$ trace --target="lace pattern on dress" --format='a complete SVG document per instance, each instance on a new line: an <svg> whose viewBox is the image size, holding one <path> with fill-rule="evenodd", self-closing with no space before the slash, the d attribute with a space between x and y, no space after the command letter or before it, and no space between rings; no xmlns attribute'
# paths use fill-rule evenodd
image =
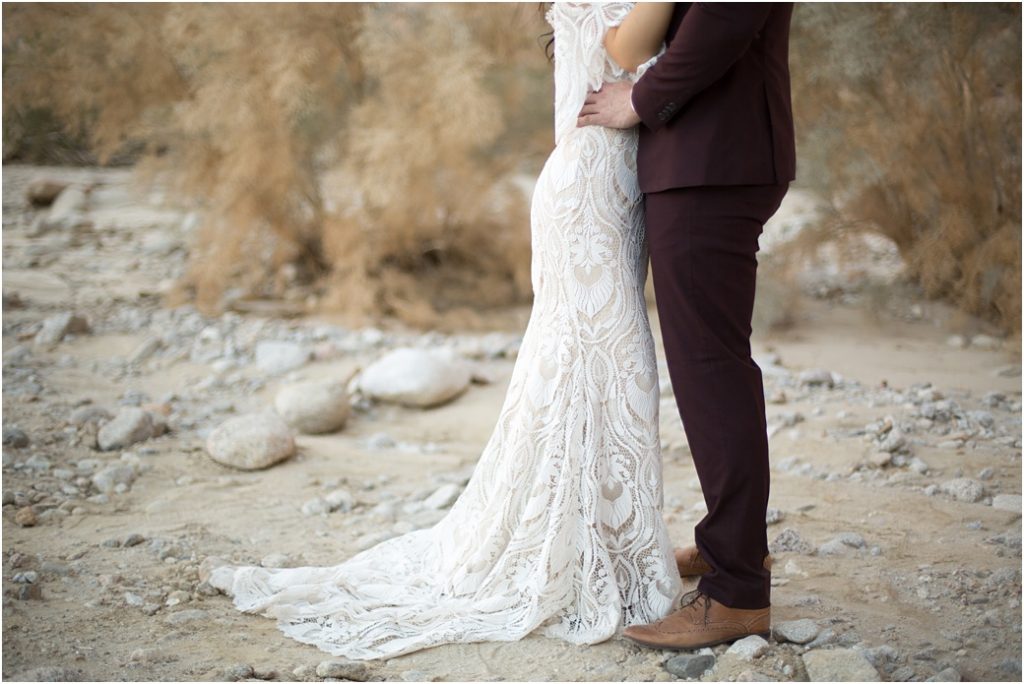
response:
<svg viewBox="0 0 1024 684"><path fill-rule="evenodd" d="M332 567L263 568L256 566L223 566L213 571L208 582L230 594L237 609L275 618L282 633L338 656L361 660L391 657L443 643L517 640L533 632L579 644L603 642L625 626L656 621L672 611L683 591L663 516L662 465L658 424L660 396L655 348L643 295L648 265L641 196L636 179L637 131L575 126L575 118L588 86L626 74L606 57L601 31L624 17L631 3L609 3L601 5L558 5L548 14L556 32L556 116L573 116L538 178L531 207L533 307L497 422L465 488L448 513L432 527L394 536Z"/></svg>

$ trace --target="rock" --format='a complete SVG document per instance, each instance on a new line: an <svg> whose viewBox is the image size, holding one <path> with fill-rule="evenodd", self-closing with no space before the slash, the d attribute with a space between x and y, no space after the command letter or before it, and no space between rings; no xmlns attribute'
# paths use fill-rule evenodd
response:
<svg viewBox="0 0 1024 684"><path fill-rule="evenodd" d="M22 448L28 446L30 442L28 435L20 428L16 426L5 426L2 432L2 444L16 448Z"/></svg>
<svg viewBox="0 0 1024 684"><path fill-rule="evenodd" d="M361 663L342 661L324 661L319 663L316 669L316 675L321 678L347 679L351 681L366 681L370 673L367 667Z"/></svg>
<svg viewBox="0 0 1024 684"><path fill-rule="evenodd" d="M864 548L866 543L862 536L854 532L844 532L818 547L818 553L825 556L832 555L840 555L844 554L851 548Z"/></svg>
<svg viewBox="0 0 1024 684"><path fill-rule="evenodd" d="M15 574L12 579L13 583L26 584L36 583L39 577L38 572L30 570L28 571L20 572Z"/></svg>
<svg viewBox="0 0 1024 684"><path fill-rule="evenodd" d="M377 450L391 448L396 446L396 441L391 436L386 433L380 432L372 435L367 439L366 444L367 448Z"/></svg>
<svg viewBox="0 0 1024 684"><path fill-rule="evenodd" d="M907 682L914 678L916 674L911 667L904 665L892 671L889 676L889 680L893 682Z"/></svg>
<svg viewBox="0 0 1024 684"><path fill-rule="evenodd" d="M801 568L793 559L788 559L784 567L784 572L788 575L793 575L801 577L808 577L808 573Z"/></svg>
<svg viewBox="0 0 1024 684"><path fill-rule="evenodd" d="M925 474L929 472L929 466L920 458L915 456L911 458L908 465L910 469L920 474Z"/></svg>
<svg viewBox="0 0 1024 684"><path fill-rule="evenodd" d="M44 177L36 177L26 187L25 194L26 200L32 205L36 207L47 207L53 204L56 199L63 190L68 187L68 183L63 181Z"/></svg>
<svg viewBox="0 0 1024 684"><path fill-rule="evenodd" d="M941 485L941 490L959 501L974 503L980 501L985 495L985 490L982 484L976 480L968 478L957 478L946 482Z"/></svg>
<svg viewBox="0 0 1024 684"><path fill-rule="evenodd" d="M877 451L868 457L868 461L874 466L879 468L883 468L889 465L892 461L892 455L890 452L882 451Z"/></svg>
<svg viewBox="0 0 1024 684"><path fill-rule="evenodd" d="M766 524L771 525L776 524L784 520L785 516L784 512L777 508L769 507L766 511Z"/></svg>
<svg viewBox="0 0 1024 684"><path fill-rule="evenodd" d="M295 451L295 441L290 429L280 416L270 411L263 411L230 418L212 431L206 441L207 452L213 460L224 465L244 470L256 470L271 466L292 456Z"/></svg>
<svg viewBox="0 0 1024 684"><path fill-rule="evenodd" d="M89 194L85 188L74 185L68 185L54 199L47 214L49 220L60 220L77 217L88 210Z"/></svg>
<svg viewBox="0 0 1024 684"><path fill-rule="evenodd" d="M847 648L811 650L803 654L802 658L810 681L880 681L879 674L872 664L868 661L861 651Z"/></svg>
<svg viewBox="0 0 1024 684"><path fill-rule="evenodd" d="M122 546L127 547L132 547L144 542L146 539L142 534L136 533L130 533L121 543Z"/></svg>
<svg viewBox="0 0 1024 684"><path fill-rule="evenodd" d="M997 391L991 391L982 396L982 403L991 408L997 408L1006 401L1006 395Z"/></svg>
<svg viewBox="0 0 1024 684"><path fill-rule="evenodd" d="M139 648L132 651L128 659L134 663L139 663L151 665L176 659L175 657L160 649L156 648Z"/></svg>
<svg viewBox="0 0 1024 684"><path fill-rule="evenodd" d="M50 470L52 464L48 460L37 454L35 454L25 461L24 466L26 469L44 472Z"/></svg>
<svg viewBox="0 0 1024 684"><path fill-rule="evenodd" d="M147 440L154 435L156 431L152 415L144 409L129 406L122 408L114 418L102 426L97 435L97 443L100 449L106 451L124 448L136 443Z"/></svg>
<svg viewBox="0 0 1024 684"><path fill-rule="evenodd" d="M38 584L32 583L34 584L24 584L18 587L16 594L18 600L43 600L43 596L41 586Z"/></svg>
<svg viewBox="0 0 1024 684"><path fill-rule="evenodd" d="M276 411L288 425L303 434L320 434L334 432L341 429L349 416L350 408L349 396L343 383L331 381L316 380L288 385L280 389L275 396L274 406Z"/></svg>
<svg viewBox="0 0 1024 684"><path fill-rule="evenodd" d="M992 499L992 507L997 509L1020 513L1022 510L1022 496L1019 494L997 494Z"/></svg>
<svg viewBox="0 0 1024 684"><path fill-rule="evenodd" d="M447 508L453 504L458 498L462 490L459 486L453 483L449 483L441 486L432 494L423 501L423 506L426 508L436 510Z"/></svg>
<svg viewBox="0 0 1024 684"><path fill-rule="evenodd" d="M4 290L2 293L2 307L3 311L15 309L23 309L26 305L19 292L15 291ZM15 356L9 356L9 360L13 362ZM18 345L17 349L22 350L22 345ZM21 355L25 351L19 351Z"/></svg>
<svg viewBox="0 0 1024 684"><path fill-rule="evenodd" d="M1001 342L997 339L991 336L982 334L972 336L971 341L971 346L980 349L990 350L999 348L1001 346Z"/></svg>
<svg viewBox="0 0 1024 684"><path fill-rule="evenodd" d="M947 667L924 681L931 682L957 682L962 681L959 671L951 667Z"/></svg>
<svg viewBox="0 0 1024 684"><path fill-rule="evenodd" d="M150 256L163 257L167 256L184 247L183 242L175 235L169 233L162 229L158 229L150 231L142 236L140 242L140 246L143 253Z"/></svg>
<svg viewBox="0 0 1024 684"><path fill-rule="evenodd" d="M769 643L763 638L757 635L751 635L735 641L727 650L726 653L736 656L745 661L751 661L766 652L769 647Z"/></svg>
<svg viewBox="0 0 1024 684"><path fill-rule="evenodd" d="M786 641L799 644L805 644L813 640L818 634L820 630L817 624L811 619L805 618L777 623L772 626L772 631L777 641Z"/></svg>
<svg viewBox="0 0 1024 684"><path fill-rule="evenodd" d="M402 681L413 682L431 682L438 681L436 676L427 674L427 673L420 670L408 670L401 673L400 677Z"/></svg>
<svg viewBox="0 0 1024 684"><path fill-rule="evenodd" d="M992 428L995 424L995 420L993 414L987 411L978 410L968 412L968 417L983 428Z"/></svg>
<svg viewBox="0 0 1024 684"><path fill-rule="evenodd" d="M466 364L429 350L410 348L399 348L387 354L365 369L357 378L355 384L362 393L376 400L423 408L440 405L462 394L470 385L471 373Z"/></svg>
<svg viewBox="0 0 1024 684"><path fill-rule="evenodd" d="M897 661L899 656L899 650L888 644L883 644L875 647L864 649L863 653L870 663L877 668L882 667L889 663L893 663Z"/></svg>
<svg viewBox="0 0 1024 684"><path fill-rule="evenodd" d="M224 681L239 681L248 679L253 676L254 671L252 666L247 664L235 664L224 671Z"/></svg>
<svg viewBox="0 0 1024 684"><path fill-rule="evenodd" d="M964 349L967 345L967 340L963 336L959 335L952 335L948 337L946 342L948 346L958 349Z"/></svg>
<svg viewBox="0 0 1024 684"><path fill-rule="evenodd" d="M800 385L811 386L818 386L833 387L833 377L831 372L823 369L810 369L800 373L798 378Z"/></svg>
<svg viewBox="0 0 1024 684"><path fill-rule="evenodd" d="M264 557L260 562L260 566L267 568L288 568L297 567L298 561L287 554L281 553L271 553Z"/></svg>
<svg viewBox="0 0 1024 684"><path fill-rule="evenodd" d="M356 504L356 499L347 489L335 489L326 495L324 499L327 503L331 511L340 511L344 513L352 510Z"/></svg>
<svg viewBox="0 0 1024 684"><path fill-rule="evenodd" d="M115 491L119 485L124 485L129 488L136 478L136 470L132 465L125 463L116 463L109 466L92 476L91 481L97 490L102 493L108 494Z"/></svg>
<svg viewBox="0 0 1024 684"><path fill-rule="evenodd" d="M135 349L128 358L128 362L132 364L138 364L144 361L150 357L164 345L163 341L160 337L154 336L150 336L139 345Z"/></svg>
<svg viewBox="0 0 1024 684"><path fill-rule="evenodd" d="M105 409L99 406L89 405L85 405L74 410L70 415L68 421L73 425L80 427L90 423L100 424L113 418L113 415Z"/></svg>
<svg viewBox="0 0 1024 684"><path fill-rule="evenodd" d="M891 453L904 449L907 443L906 439L903 433L897 429L892 429L878 447L880 451Z"/></svg>
<svg viewBox="0 0 1024 684"><path fill-rule="evenodd" d="M43 321L41 329L36 334L33 341L38 345L53 345L60 341L68 334L79 334L89 332L90 328L87 319L70 312L63 312L48 317Z"/></svg>
<svg viewBox="0 0 1024 684"><path fill-rule="evenodd" d="M311 516L322 515L330 512L330 505L322 498L318 497L305 502L301 508L302 515Z"/></svg>
<svg viewBox="0 0 1024 684"><path fill-rule="evenodd" d="M813 552L813 547L801 537L795 529L786 527L780 532L770 544L769 549L772 554L776 554L788 552L793 552L803 554L809 554Z"/></svg>
<svg viewBox="0 0 1024 684"><path fill-rule="evenodd" d="M316 672L316 667L312 665L307 664L299 666L291 671L295 681L315 681L317 677Z"/></svg>
<svg viewBox="0 0 1024 684"><path fill-rule="evenodd" d="M310 349L303 345L292 342L282 341L261 341L256 346L255 353L256 363L259 368L269 374L281 374L304 365L311 357Z"/></svg>
<svg viewBox="0 0 1024 684"><path fill-rule="evenodd" d="M670 659L664 663L664 668L670 673L678 678L687 679L693 679L700 678L705 671L714 667L716 660L714 655L694 653L687 653L670 658Z"/></svg>
<svg viewBox="0 0 1024 684"><path fill-rule="evenodd" d="M32 506L25 506L18 510L15 515L15 523L22 527L30 527L36 525L37 521L37 516Z"/></svg>

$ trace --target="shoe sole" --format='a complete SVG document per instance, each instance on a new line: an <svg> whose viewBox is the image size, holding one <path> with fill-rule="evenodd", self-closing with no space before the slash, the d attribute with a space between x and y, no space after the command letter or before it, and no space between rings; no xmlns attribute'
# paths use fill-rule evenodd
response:
<svg viewBox="0 0 1024 684"><path fill-rule="evenodd" d="M687 646L676 646L652 643L626 636L624 637L632 642L646 647L659 649L676 651L693 650L706 647L714 646L735 641L749 636L756 635L768 640L770 636L770 630L767 631L729 637L715 641Z"/></svg>

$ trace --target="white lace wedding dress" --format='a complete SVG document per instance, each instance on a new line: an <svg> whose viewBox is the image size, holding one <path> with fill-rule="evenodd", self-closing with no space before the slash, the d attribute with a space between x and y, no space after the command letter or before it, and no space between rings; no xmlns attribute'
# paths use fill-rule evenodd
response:
<svg viewBox="0 0 1024 684"><path fill-rule="evenodd" d="M433 526L388 539L333 567L274 568L223 566L214 570L209 582L229 594L238 609L273 617L284 634L338 656L363 660L389 657L445 643L517 640L532 632L581 644L605 641L630 624L653 622L673 611L683 590L663 517L662 465L659 438L659 390L655 351L644 299L647 256L635 162L637 132L574 125L588 88L630 76L608 58L601 42L607 28L622 21L633 3L557 4L546 14L555 36L556 145L537 181L532 207L532 275L535 300L497 424L466 487L447 515Z"/></svg>

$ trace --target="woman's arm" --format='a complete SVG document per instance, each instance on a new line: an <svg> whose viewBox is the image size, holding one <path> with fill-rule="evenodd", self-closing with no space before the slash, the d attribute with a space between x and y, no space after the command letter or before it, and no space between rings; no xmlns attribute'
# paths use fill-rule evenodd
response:
<svg viewBox="0 0 1024 684"><path fill-rule="evenodd" d="M604 45L612 59L627 71L635 72L638 67L656 54L664 40L672 13L674 2L638 2L625 18L620 25L609 29L604 37Z"/></svg>

